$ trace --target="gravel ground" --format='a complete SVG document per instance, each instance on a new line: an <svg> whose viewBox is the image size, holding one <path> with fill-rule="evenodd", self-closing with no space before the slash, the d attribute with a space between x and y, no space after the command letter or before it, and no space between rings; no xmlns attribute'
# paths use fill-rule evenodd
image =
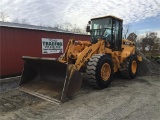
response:
<svg viewBox="0 0 160 120"><path fill-rule="evenodd" d="M114 76L113 81L110 87L102 90L98 90L94 89L84 80L81 88L79 92L74 95L72 99L60 105L55 104L41 99L28 94L21 91L15 88L17 84L16 82L14 84L10 85L12 89L8 89L5 91L6 86L8 85L6 81L0 81L0 120L77 120L81 119L86 120L160 120L160 65L154 62L152 62L147 59L143 59L143 61L140 66L139 72L137 78L132 80L127 80L122 78L118 74ZM16 79L14 81L17 81L17 77Z"/></svg>
<svg viewBox="0 0 160 120"><path fill-rule="evenodd" d="M84 81L81 89L72 99L65 103L60 105L55 104L41 99L15 89L0 93L0 120L54 120L58 119L63 120L76 120L80 119L89 120L129 120L160 120L160 76L148 76L138 77L133 80L126 80L115 76L112 83L110 87L102 90L96 90L92 88Z"/></svg>

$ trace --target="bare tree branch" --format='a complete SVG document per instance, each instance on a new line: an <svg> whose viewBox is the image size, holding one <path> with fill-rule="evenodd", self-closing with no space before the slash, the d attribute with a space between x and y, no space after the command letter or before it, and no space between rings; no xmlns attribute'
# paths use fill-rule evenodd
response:
<svg viewBox="0 0 160 120"><path fill-rule="evenodd" d="M60 24L56 24L52 27L54 28L61 29L63 29L63 26Z"/></svg>
<svg viewBox="0 0 160 120"><path fill-rule="evenodd" d="M16 18L12 20L12 22L22 24L29 24L28 20L24 18L22 19Z"/></svg>
<svg viewBox="0 0 160 120"><path fill-rule="evenodd" d="M129 34L127 38L129 40L133 42L136 42L137 36L134 32L133 32Z"/></svg>
<svg viewBox="0 0 160 120"><path fill-rule="evenodd" d="M86 31L86 27L84 27L84 30L77 26L76 24L72 25L72 24L67 22L67 23L60 24L56 24L52 27L59 29L65 30L66 31L70 31L74 33L80 33L87 34Z"/></svg>
<svg viewBox="0 0 160 120"><path fill-rule="evenodd" d="M130 25L128 24L124 25L123 26L123 35L125 40L127 37L128 32L129 34L130 29Z"/></svg>
<svg viewBox="0 0 160 120"><path fill-rule="evenodd" d="M17 18L16 18L11 21L15 23L20 23L20 20Z"/></svg>
<svg viewBox="0 0 160 120"><path fill-rule="evenodd" d="M72 26L72 24L67 22L65 23L63 23L64 30L69 31L71 30Z"/></svg>
<svg viewBox="0 0 160 120"><path fill-rule="evenodd" d="M6 15L8 14L3 11L1 11L0 14L0 21L7 22L7 18L10 16Z"/></svg>
<svg viewBox="0 0 160 120"><path fill-rule="evenodd" d="M28 20L24 18L20 20L22 21L19 23L24 24L29 24Z"/></svg>

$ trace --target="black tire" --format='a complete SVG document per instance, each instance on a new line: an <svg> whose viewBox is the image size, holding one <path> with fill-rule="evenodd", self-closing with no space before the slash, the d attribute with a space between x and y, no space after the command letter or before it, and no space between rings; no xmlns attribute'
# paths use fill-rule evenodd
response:
<svg viewBox="0 0 160 120"><path fill-rule="evenodd" d="M139 65L138 60L136 55L134 54L135 55L131 55L124 63L125 67L121 72L122 76L125 78L130 79L134 79L137 75ZM133 62L137 62L135 64L137 65L136 70L135 68L134 73L132 69L132 64Z"/></svg>
<svg viewBox="0 0 160 120"><path fill-rule="evenodd" d="M98 54L96 54L92 56L89 60L87 64L86 72L87 76L87 79L91 85L97 88L102 89L108 87L111 83L112 78L113 74L113 63L111 57L108 55ZM107 66L109 69L109 73L103 72L104 73L100 73L102 72L102 69L101 71L103 65L107 65ZM109 74L108 75L107 79L104 80L104 76L106 75L104 75L102 79L102 75L100 74ZM103 67L104 68L106 69L106 67Z"/></svg>

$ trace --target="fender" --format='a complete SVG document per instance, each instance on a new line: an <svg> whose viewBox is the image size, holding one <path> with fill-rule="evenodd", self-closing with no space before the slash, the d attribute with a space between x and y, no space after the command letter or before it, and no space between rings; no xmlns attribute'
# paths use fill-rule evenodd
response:
<svg viewBox="0 0 160 120"><path fill-rule="evenodd" d="M93 54L97 54L103 52L105 49L103 43L104 45L104 41L103 40L99 40L96 44L92 44L91 46L85 48L82 52L78 54L77 59L75 65L78 70L80 69L89 58L91 58L91 57Z"/></svg>

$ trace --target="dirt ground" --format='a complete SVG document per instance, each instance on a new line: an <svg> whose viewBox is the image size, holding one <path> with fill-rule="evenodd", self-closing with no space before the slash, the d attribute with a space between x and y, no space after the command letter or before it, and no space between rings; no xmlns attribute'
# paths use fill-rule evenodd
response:
<svg viewBox="0 0 160 120"><path fill-rule="evenodd" d="M144 120L160 120L160 75L156 75L152 76L144 76L138 77L133 80L126 80L117 76L115 76L112 83L110 87L102 90L96 90L91 87L84 81L82 87L80 90L72 99L67 102L60 105L55 104L41 99L20 91L17 89L12 89L8 91L0 93L0 120L76 120L80 119L89 120Z"/></svg>

